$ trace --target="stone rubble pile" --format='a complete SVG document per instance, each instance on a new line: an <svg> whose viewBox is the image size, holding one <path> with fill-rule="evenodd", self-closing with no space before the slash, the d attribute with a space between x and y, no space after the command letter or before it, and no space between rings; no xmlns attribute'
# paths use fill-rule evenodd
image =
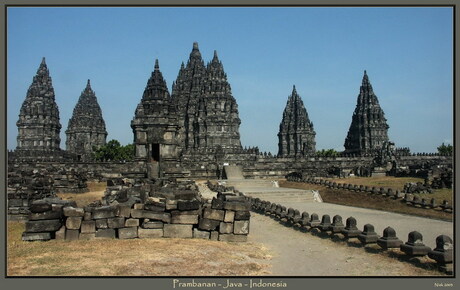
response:
<svg viewBox="0 0 460 290"><path fill-rule="evenodd" d="M108 187L106 197L83 208L77 207L75 203L53 199L35 201L41 207L35 210L29 215L29 219L23 239L28 241L37 240L62 239L69 240L104 238L130 239L135 238L198 238L232 242L245 242L249 233L250 217L250 204L244 197L233 193L218 193L216 197L211 200L204 199L194 190L189 189L194 186L190 184L171 185L160 187L148 184L114 190L114 186ZM158 191L149 191L154 187Z"/></svg>
<svg viewBox="0 0 460 290"><path fill-rule="evenodd" d="M21 171L12 171L8 172L8 185L7 189L8 209L8 215L9 219L17 219L22 220L27 219L28 214L30 213L29 208L33 201L45 198L55 197L54 181L46 170L29 170L27 171L23 170Z"/></svg>

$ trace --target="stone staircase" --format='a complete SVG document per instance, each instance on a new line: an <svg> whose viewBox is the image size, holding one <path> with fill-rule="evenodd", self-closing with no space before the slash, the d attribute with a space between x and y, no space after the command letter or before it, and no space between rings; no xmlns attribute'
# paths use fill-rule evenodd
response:
<svg viewBox="0 0 460 290"><path fill-rule="evenodd" d="M224 180L220 182L226 186L231 186L249 196L276 203L291 202L321 202L321 198L317 192L310 190L304 190L278 187L277 182L273 180L253 179L246 179L244 180Z"/></svg>
<svg viewBox="0 0 460 290"><path fill-rule="evenodd" d="M241 166L229 165L228 166L224 166L225 174L228 180L240 180L244 179Z"/></svg>

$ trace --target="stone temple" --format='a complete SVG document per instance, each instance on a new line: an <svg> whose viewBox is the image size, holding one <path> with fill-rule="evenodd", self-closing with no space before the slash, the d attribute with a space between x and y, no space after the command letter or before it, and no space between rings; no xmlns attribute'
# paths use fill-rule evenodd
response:
<svg viewBox="0 0 460 290"><path fill-rule="evenodd" d="M73 153L77 155L77 160L90 160L94 148L98 148L106 144L107 132L101 109L97 101L95 93L92 89L90 84L90 80L88 80L87 85L83 92L82 92L76 105L73 111L73 114L68 124L68 128L65 132L67 136L66 145L67 152Z"/></svg>
<svg viewBox="0 0 460 290"><path fill-rule="evenodd" d="M292 157L310 155L314 154L316 150L315 148L316 144L315 139L316 134L313 127L313 123L309 119L308 114L301 98L298 94L294 85L292 93L289 97L286 106L284 110L279 132L278 135L279 141L278 148L279 146L278 156L283 157Z"/></svg>
<svg viewBox="0 0 460 290"><path fill-rule="evenodd" d="M48 68L44 57L27 92L26 98L21 107L17 124L18 129L17 146L17 151L42 151L42 153L37 153L38 156L45 156L47 151L60 151L60 133L61 127L58 107L55 101L55 94Z"/></svg>
<svg viewBox="0 0 460 290"><path fill-rule="evenodd" d="M365 70L355 110L352 117L352 121L344 145L346 153L371 153L377 151L386 146L389 141L388 134L389 127L383 111L379 104L377 97L374 92L366 72Z"/></svg>
<svg viewBox="0 0 460 290"><path fill-rule="evenodd" d="M333 156L325 156L316 151L316 133L303 102L295 87L289 96L280 122L278 138L278 154L260 152L258 147L242 147L239 130L241 122L236 101L222 63L216 52L207 64L203 59L197 43L193 43L187 62L182 64L170 92L160 69L159 60L155 61L153 71L149 77L131 122L135 152L135 160L99 162L90 159L92 148L105 144L107 133L101 109L89 82L80 97L68 125L66 150L60 150L60 130L59 113L49 72L44 58L29 89L19 114L17 146L16 150L8 153L9 168L22 169L52 166L74 170L74 174L99 179L107 177L135 178L152 180L161 179L183 179L242 178L283 178L294 171L314 177L381 174L394 174L405 168L423 168L427 166L452 166L452 157L434 154L411 154L408 148L395 148L389 140L387 122L365 71L348 134L345 141L345 150Z"/></svg>
<svg viewBox="0 0 460 290"><path fill-rule="evenodd" d="M179 138L183 149L197 149L221 147L225 151L230 151L236 149L241 149L241 145L239 131L239 126L241 122L238 115L238 107L234 98L221 62L215 51L212 61L205 66L197 44L195 41L186 66L182 64L177 79L173 84L172 95L173 101L177 107L177 111L180 129Z"/></svg>

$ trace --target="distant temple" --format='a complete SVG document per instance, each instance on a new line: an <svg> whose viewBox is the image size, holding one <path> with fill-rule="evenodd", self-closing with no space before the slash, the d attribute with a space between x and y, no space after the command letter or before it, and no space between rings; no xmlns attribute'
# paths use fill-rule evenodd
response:
<svg viewBox="0 0 460 290"><path fill-rule="evenodd" d="M67 136L66 145L66 150L77 155L77 160L90 160L94 148L98 148L106 144L107 132L101 109L97 101L95 93L92 89L90 84L90 80L88 80L87 85L83 92L82 92L76 105L73 111L73 114L68 124L68 128L65 132Z"/></svg>
<svg viewBox="0 0 460 290"><path fill-rule="evenodd" d="M289 97L286 106L284 110L279 132L278 134L279 142L278 147L279 149L278 156L283 157L289 157L302 156L314 154L316 150L315 133L312 122L310 121L302 100L298 94L294 85L292 93Z"/></svg>
<svg viewBox="0 0 460 290"><path fill-rule="evenodd" d="M18 129L17 146L16 151L35 151L37 155L46 155L48 151L60 151L60 133L61 127L58 107L55 101L55 95L49 71L44 57L27 92L26 98L21 107L17 124Z"/></svg>
<svg viewBox="0 0 460 290"><path fill-rule="evenodd" d="M385 147L389 141L388 134L389 127L383 111L380 106L377 97L374 93L366 71L365 70L355 110L352 117L352 121L344 145L346 153L354 153L358 154L367 153L374 153Z"/></svg>
<svg viewBox="0 0 460 290"><path fill-rule="evenodd" d="M394 172L400 166L415 166L429 159L432 164L450 164L450 157L433 155L411 156L409 149L400 150L389 141L387 120L365 72L350 127L344 144L345 150L329 157L316 152L316 132L301 98L294 86L284 109L278 135L278 153L260 152L258 147L246 148L241 145L239 127L241 123L237 105L221 61L215 51L212 59L205 65L196 42L193 47L186 64L182 63L177 78L173 83L171 94L160 70L159 60L155 60L154 67L135 110L131 125L136 156L133 161L107 161L103 163L92 160L93 150L106 144L107 132L101 109L89 80L74 109L66 131L66 150L60 150L60 129L59 112L49 72L44 58L28 90L17 121L18 133L16 150L8 154L9 163L27 166L40 163L60 164L66 168L74 166L78 169L93 174L115 174L132 178L224 178L230 175L248 178L282 177L294 171L313 176L342 176L352 173L359 175Z"/></svg>

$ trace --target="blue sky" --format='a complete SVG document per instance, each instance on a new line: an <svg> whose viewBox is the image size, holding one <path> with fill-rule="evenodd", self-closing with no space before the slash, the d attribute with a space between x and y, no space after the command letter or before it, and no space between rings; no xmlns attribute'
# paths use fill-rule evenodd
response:
<svg viewBox="0 0 460 290"><path fill-rule="evenodd" d="M389 137L399 147L410 147L412 152L435 152L437 146L444 142L453 143L453 57L452 8L354 8L348 7L300 8L154 8L9 8L8 10L7 34L7 109L8 149L16 148L17 122L19 110L42 58L46 57L60 111L61 125L61 148L65 148L65 131L74 107L89 78L99 101L107 127L108 139L117 139L123 144L133 143L133 136L130 124L157 57L169 88L177 76L181 62L187 61L193 42L197 41L205 62L211 61L214 49L218 52L239 107L242 146L257 146L263 151L277 152L277 135L284 107L294 84L303 101L316 132L317 150L333 148L341 151L355 107L364 70L366 70L390 126Z"/></svg>

